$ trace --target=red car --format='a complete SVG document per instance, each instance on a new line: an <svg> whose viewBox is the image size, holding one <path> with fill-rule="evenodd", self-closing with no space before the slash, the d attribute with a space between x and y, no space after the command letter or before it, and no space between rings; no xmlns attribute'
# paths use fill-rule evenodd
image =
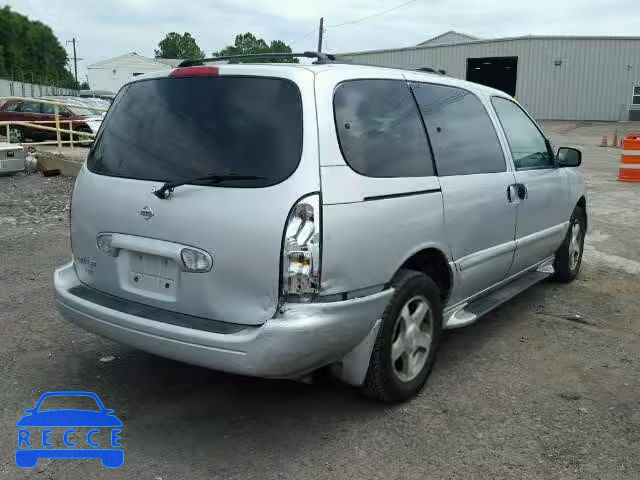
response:
<svg viewBox="0 0 640 480"><path fill-rule="evenodd" d="M54 106L49 104L44 104L28 100L7 100L0 108L0 121L23 121L27 122L46 121L55 121ZM73 130L95 134L101 123L103 117L97 116L88 109L80 106L66 106L58 108L61 122L61 128L65 129L69 128L68 120L73 121ZM10 127L10 143L22 143L28 138L35 141L48 140L56 140L55 132L17 125ZM54 123L42 124L49 127L55 127ZM0 127L0 134L5 134L5 130ZM68 139L68 136L63 136L63 139Z"/></svg>

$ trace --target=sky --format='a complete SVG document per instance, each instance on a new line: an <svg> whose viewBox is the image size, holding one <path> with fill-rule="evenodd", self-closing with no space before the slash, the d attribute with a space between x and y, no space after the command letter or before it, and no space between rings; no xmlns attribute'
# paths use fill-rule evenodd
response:
<svg viewBox="0 0 640 480"><path fill-rule="evenodd" d="M640 35L640 11L635 0L413 0L314 0L82 0L0 0L0 6L8 5L14 10L50 26L62 44L75 37L78 42L79 76L83 79L89 64L132 52L152 57L159 41L169 32L190 32L207 55L232 43L236 34L249 31L268 41L279 39L291 45L294 51L317 50L319 17L325 16L324 51L346 52L399 47L414 45L449 30L453 30L484 38L491 38L526 35L598 35L629 36ZM385 14L366 18L404 4L407 4ZM71 44L66 47L71 58Z"/></svg>

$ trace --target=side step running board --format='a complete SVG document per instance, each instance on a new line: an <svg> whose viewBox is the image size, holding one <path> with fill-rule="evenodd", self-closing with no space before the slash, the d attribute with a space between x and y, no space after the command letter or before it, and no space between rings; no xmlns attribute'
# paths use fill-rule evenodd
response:
<svg viewBox="0 0 640 480"><path fill-rule="evenodd" d="M551 275L549 272L532 271L492 292L456 310L449 316L445 322L444 328L448 329L464 327L474 322L484 315L511 299L530 287Z"/></svg>

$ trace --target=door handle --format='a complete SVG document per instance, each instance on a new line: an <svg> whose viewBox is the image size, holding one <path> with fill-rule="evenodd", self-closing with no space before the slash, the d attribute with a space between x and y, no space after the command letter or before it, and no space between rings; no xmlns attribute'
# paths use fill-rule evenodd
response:
<svg viewBox="0 0 640 480"><path fill-rule="evenodd" d="M512 184L507 187L507 195L508 203L514 205L515 205L519 204L521 199L520 195L519 184Z"/></svg>
<svg viewBox="0 0 640 480"><path fill-rule="evenodd" d="M528 190L525 184L517 183L516 186L518 198L521 200L523 200L527 199L528 195Z"/></svg>
<svg viewBox="0 0 640 480"><path fill-rule="evenodd" d="M528 192L527 187L523 184L518 183L507 186L507 198L509 204L519 204L521 200L525 200L528 196Z"/></svg>

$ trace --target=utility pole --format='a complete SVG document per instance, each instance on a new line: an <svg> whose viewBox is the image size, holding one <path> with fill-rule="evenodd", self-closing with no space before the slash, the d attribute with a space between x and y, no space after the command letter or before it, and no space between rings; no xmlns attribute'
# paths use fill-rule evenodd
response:
<svg viewBox="0 0 640 480"><path fill-rule="evenodd" d="M73 48L74 69L74 71L76 84L78 84L77 59L76 46L76 41L75 36L71 41L67 41L67 44L72 42Z"/></svg>
<svg viewBox="0 0 640 480"><path fill-rule="evenodd" d="M319 30L318 45L318 52L322 52L323 35L324 31L324 17L321 17L320 20Z"/></svg>
<svg viewBox="0 0 640 480"><path fill-rule="evenodd" d="M74 61L74 73L76 84L78 84L78 80L77 63L76 43L76 41L75 36L72 40L73 47Z"/></svg>

